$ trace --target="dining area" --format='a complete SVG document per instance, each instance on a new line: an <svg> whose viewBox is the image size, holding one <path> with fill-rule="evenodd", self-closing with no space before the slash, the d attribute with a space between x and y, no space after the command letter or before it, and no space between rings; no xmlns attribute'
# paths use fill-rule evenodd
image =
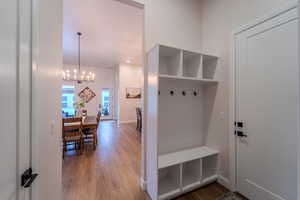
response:
<svg viewBox="0 0 300 200"><path fill-rule="evenodd" d="M66 152L71 151L75 151L77 155L81 155L82 154L84 149L87 148L92 147L93 150L96 150L98 142L98 137L97 133L100 121L101 116L101 112L99 110L96 116L90 116L83 112L82 114L78 116L68 117L63 117L62 120L62 140L63 156L64 159Z"/></svg>

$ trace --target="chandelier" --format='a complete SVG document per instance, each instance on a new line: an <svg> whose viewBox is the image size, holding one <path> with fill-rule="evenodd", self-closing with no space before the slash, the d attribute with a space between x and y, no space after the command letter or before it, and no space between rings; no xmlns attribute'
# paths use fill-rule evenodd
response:
<svg viewBox="0 0 300 200"><path fill-rule="evenodd" d="M77 31L78 39L78 69L69 69L63 70L62 75L63 73L63 80L66 81L74 81L80 84L80 83L85 82L94 82L95 78L95 73L84 71L86 70L81 70L81 59L80 61L81 55L81 48L80 44L82 33L78 32Z"/></svg>

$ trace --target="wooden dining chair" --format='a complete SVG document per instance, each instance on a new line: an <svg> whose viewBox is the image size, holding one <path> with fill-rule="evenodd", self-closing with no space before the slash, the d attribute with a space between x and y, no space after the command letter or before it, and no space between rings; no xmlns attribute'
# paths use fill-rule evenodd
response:
<svg viewBox="0 0 300 200"><path fill-rule="evenodd" d="M68 150L67 146L72 144L73 145L75 146L75 150L79 150L79 153L82 154L83 146L83 142L82 124L82 118L80 117L76 117L78 118L63 118L62 121L62 127L63 147L63 155L64 157L64 153Z"/></svg>
<svg viewBox="0 0 300 200"><path fill-rule="evenodd" d="M85 143L89 143L89 142L93 144L93 148L96 149L98 142L98 138L97 134L98 126L100 120L100 118L98 122L98 114L96 120L97 120L97 124L89 125L85 126L83 130L84 135L84 139ZM87 115L86 120L89 120L89 116L88 117Z"/></svg>

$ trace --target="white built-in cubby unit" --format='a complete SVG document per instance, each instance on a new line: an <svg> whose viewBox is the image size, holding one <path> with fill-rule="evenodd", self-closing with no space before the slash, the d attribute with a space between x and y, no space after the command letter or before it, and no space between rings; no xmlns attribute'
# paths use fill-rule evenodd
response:
<svg viewBox="0 0 300 200"><path fill-rule="evenodd" d="M153 200L170 199L182 194L217 180L218 169L219 151L206 144L208 136L208 132L214 104L215 93L218 86L218 81L215 77L218 61L217 57L171 47L161 45L157 45L148 54L148 91L147 136L146 143L147 151L147 191Z"/></svg>

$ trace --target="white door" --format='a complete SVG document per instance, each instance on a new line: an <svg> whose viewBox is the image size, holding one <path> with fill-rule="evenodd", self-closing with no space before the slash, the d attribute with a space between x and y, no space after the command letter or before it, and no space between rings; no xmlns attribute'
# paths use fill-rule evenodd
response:
<svg viewBox="0 0 300 200"><path fill-rule="evenodd" d="M21 187L21 174L30 167L30 156L31 102L31 51L30 47L31 41L30 16L31 0L5 0L1 1L0 14L0 25L1 29L0 36L0 94L1 104L0 125L1 129L0 134L0 200L30 200L29 188L25 188Z"/></svg>
<svg viewBox="0 0 300 200"><path fill-rule="evenodd" d="M297 200L297 148L299 93L298 32L298 16L297 9L294 8L272 18L258 25L236 35L235 39L236 51L235 85L236 121L244 123L235 125L244 127L236 128L240 131L237 137L237 191L252 200Z"/></svg>
<svg viewBox="0 0 300 200"><path fill-rule="evenodd" d="M113 107L114 103L113 96L113 89L109 88L103 88L101 94L101 110L102 114L101 119L108 120L113 119L113 112L114 114Z"/></svg>

